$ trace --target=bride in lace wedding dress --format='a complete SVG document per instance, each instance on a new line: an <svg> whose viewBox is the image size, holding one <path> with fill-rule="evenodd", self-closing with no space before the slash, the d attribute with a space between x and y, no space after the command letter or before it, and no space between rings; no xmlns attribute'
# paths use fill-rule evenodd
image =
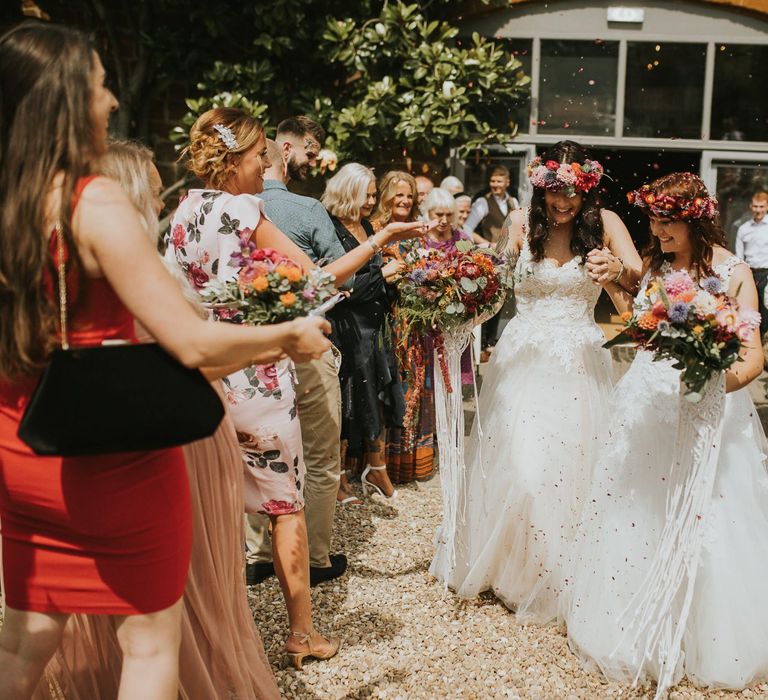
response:
<svg viewBox="0 0 768 700"><path fill-rule="evenodd" d="M742 358L713 383L698 407L680 399L680 372L667 360L654 362L650 353L641 351L616 387L609 402L609 439L597 458L593 481L576 537L568 591L562 600L571 648L588 664L613 679L638 682L657 681L657 698L684 675L699 685L738 688L768 677L768 481L765 436L746 385L760 374L764 358L756 336L742 352ZM716 207L697 175L675 173L644 188L638 203L650 213L652 238L645 264L647 271L634 304L640 308L648 305L645 289L671 269L686 269L700 279L714 274L744 309L757 310L757 293L748 267L724 248L724 235L715 221ZM696 433L709 429L714 438L697 450Z"/></svg>
<svg viewBox="0 0 768 700"><path fill-rule="evenodd" d="M602 289L585 274L585 258L592 252L607 247L617 256L603 271L606 285L615 278L631 287L639 278L640 259L624 226L614 213L597 208L595 187L603 170L577 143L560 142L529 167L534 193L530 209L514 211L505 222L509 251L519 255L514 272L517 313L503 332L484 377L477 415L467 449L464 487L456 495L456 531L447 531L447 521L438 531L431 573L463 598L491 589L522 620L549 621L556 616L558 596L563 584L563 566L605 421L604 410L612 376L609 352L601 348L605 338L594 320L594 308Z"/></svg>

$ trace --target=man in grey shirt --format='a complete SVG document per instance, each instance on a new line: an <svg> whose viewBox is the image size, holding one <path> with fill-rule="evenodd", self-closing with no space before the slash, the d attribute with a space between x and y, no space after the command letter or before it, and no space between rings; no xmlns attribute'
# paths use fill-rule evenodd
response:
<svg viewBox="0 0 768 700"><path fill-rule="evenodd" d="M336 498L339 489L341 460L340 455L341 398L336 359L338 352L333 348L320 359L296 365L298 414L301 426L306 473L304 491L310 562L310 585L340 577L346 569L347 561L345 554L329 554ZM290 178L304 180L316 161L324 135L321 127L306 117L296 117L284 121L278 126L277 141L267 141L268 153L272 166L265 173L264 192L259 196L264 200L267 217L314 261L322 265L342 257L345 252L327 212L318 200L290 192L286 185ZM249 516L247 532L247 579L249 584L257 583L274 573L266 516Z"/></svg>

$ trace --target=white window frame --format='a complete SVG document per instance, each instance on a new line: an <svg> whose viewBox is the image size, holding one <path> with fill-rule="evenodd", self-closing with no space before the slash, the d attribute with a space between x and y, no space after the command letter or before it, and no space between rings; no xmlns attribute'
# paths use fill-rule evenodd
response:
<svg viewBox="0 0 768 700"><path fill-rule="evenodd" d="M726 165L730 163L734 165L755 163L764 165L768 168L768 149L764 152L753 151L747 152L728 150L706 150L702 152L700 170L700 174L707 187L710 192L716 192L717 176L717 167L720 165Z"/></svg>

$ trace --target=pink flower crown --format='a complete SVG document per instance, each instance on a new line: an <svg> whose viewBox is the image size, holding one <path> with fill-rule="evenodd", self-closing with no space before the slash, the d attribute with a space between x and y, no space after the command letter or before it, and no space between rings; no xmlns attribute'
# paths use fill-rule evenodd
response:
<svg viewBox="0 0 768 700"><path fill-rule="evenodd" d="M563 191L568 197L572 197L578 192L587 193L598 184L604 173L603 167L599 162L587 159L581 164L577 162L567 163L559 163L553 160L542 161L541 157L536 157L528 166L528 173L533 186L554 191Z"/></svg>
<svg viewBox="0 0 768 700"><path fill-rule="evenodd" d="M650 185L646 184L638 189L627 194L628 202L644 210L646 214L658 217L674 220L694 220L699 219L714 220L718 212L718 204L716 199L709 196L706 190L696 197L691 198L680 195L661 194L653 191Z"/></svg>

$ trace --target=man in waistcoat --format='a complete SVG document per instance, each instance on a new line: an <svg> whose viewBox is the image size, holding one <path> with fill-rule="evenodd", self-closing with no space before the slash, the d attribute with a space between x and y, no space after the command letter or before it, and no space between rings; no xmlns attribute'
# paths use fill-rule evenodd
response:
<svg viewBox="0 0 768 700"><path fill-rule="evenodd" d="M519 208L518 200L507 191L510 185L510 172L505 166L498 165L491 170L489 181L489 192L477 198L465 223L463 230L468 234L478 233L493 245L499 241L503 224L508 214L513 210ZM491 349L496 345L500 316L501 312L482 325L482 341L481 362L488 361Z"/></svg>

